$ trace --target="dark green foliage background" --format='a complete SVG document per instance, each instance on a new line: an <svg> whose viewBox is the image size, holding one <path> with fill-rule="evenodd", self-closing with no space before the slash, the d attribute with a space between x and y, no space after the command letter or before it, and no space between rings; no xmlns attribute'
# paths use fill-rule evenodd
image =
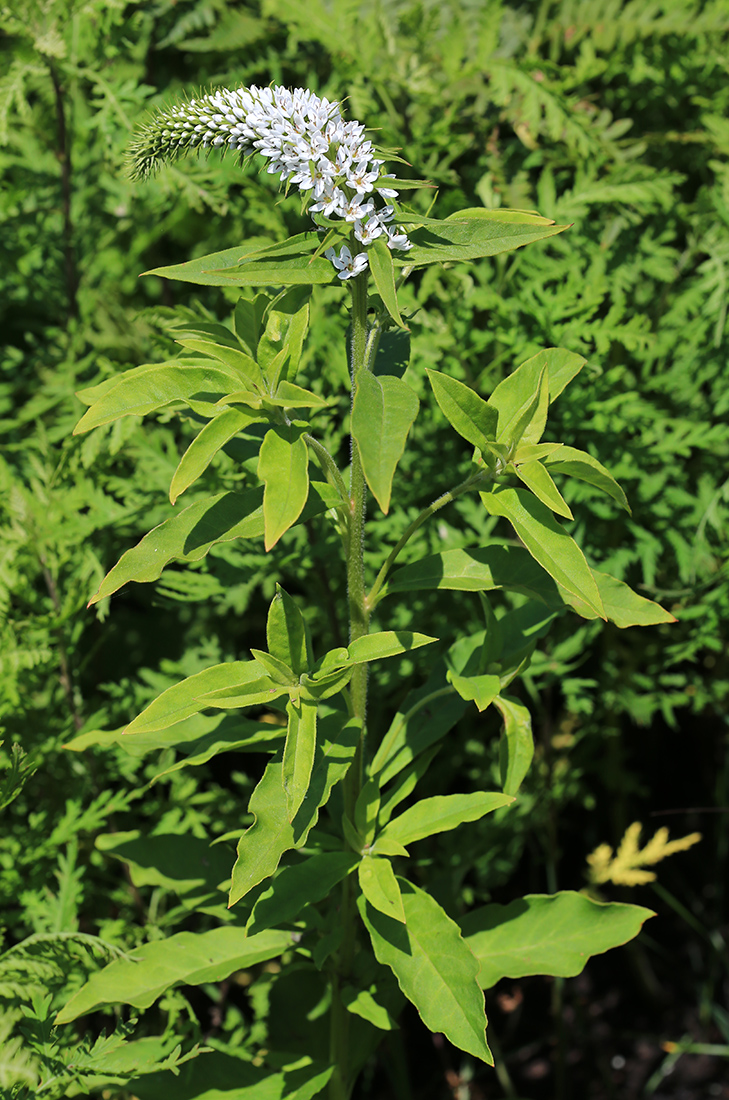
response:
<svg viewBox="0 0 729 1100"><path fill-rule="evenodd" d="M573 532L591 560L673 611L679 623L639 631L563 618L538 651L521 689L535 716L537 760L519 809L433 841L422 861L432 891L454 915L475 902L513 897L513 882L536 891L581 887L584 856L601 841L617 842L628 823L666 809L705 808L655 820L678 835L700 828L703 844L658 870L663 893L630 892L663 916L637 950L636 996L648 999L668 983L669 1016L681 1030L687 1004L702 1035L729 1044L729 1018L720 1006L727 981L726 952L715 937L726 924L727 828L727 805L729 386L726 337L729 269L729 2L577 0L531 3L334 0L158 0L152 2L33 0L0 7L1 332L0 444L0 762L10 767L10 746L18 742L35 770L3 815L0 849L0 918L8 947L34 933L84 930L123 947L191 924L188 911L164 888L137 890L93 843L98 834L124 828L204 837L232 831L259 772L257 760L241 757L144 788L161 766L116 749L76 755L61 748L80 728L119 728L167 684L259 644L276 579L299 595L306 574L315 578L311 628L323 643L336 642L345 592L334 539L313 523L290 533L268 556L255 544L224 545L193 569L169 569L155 586L132 586L89 612L85 602L123 551L171 512L165 489L193 430L175 411L145 423L134 417L75 439L70 433L82 410L73 390L129 367L173 354L173 308L229 322L237 292L136 278L141 271L235 245L253 234L282 239L304 227L297 199L279 196L274 178L228 159L190 157L143 186L129 182L123 156L132 131L149 111L199 87L277 82L336 98L411 164L402 173L434 182L438 217L465 206L533 208L573 227L560 237L490 261L427 271L405 287L413 350L408 380L424 403L395 483L395 504L412 515L465 472L470 457L427 396L424 367L431 366L476 385L483 395L539 346L560 345L587 356L588 366L555 407L550 435L594 453L626 487L633 516L570 480L566 494L576 516ZM302 375L308 385L343 398L319 428L346 462L344 314L338 287L316 293ZM441 753L431 793L488 783L498 723L490 714L465 720ZM481 619L477 599L449 592L383 605L381 627L425 629L448 641ZM253 1050L267 1041L268 985L260 980L245 1010L234 998L218 1012L215 1035ZM408 552L471 544L494 524L465 499L444 513ZM211 1024L206 1004L170 994L147 1028L197 1039ZM202 487L230 487L255 477L255 463L240 443L221 455ZM403 694L394 669L383 669L374 717L388 718ZM372 523L371 562L377 563L403 516ZM58 968L40 982L63 999L70 977ZM411 192L414 207L426 211L433 193ZM23 998L16 992L5 999L13 1022Z"/></svg>

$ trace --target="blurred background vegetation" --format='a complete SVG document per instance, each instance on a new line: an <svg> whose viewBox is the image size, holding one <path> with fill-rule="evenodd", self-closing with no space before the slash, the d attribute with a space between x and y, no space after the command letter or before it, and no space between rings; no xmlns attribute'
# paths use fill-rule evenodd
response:
<svg viewBox="0 0 729 1100"><path fill-rule="evenodd" d="M175 354L169 328L180 313L229 322L237 292L137 277L145 270L233 246L253 234L282 239L305 226L298 207L258 165L193 155L142 186L128 179L124 149L149 110L203 87L279 83L338 99L411 165L400 173L433 181L439 217L466 206L531 208L572 228L556 238L490 261L425 271L405 287L412 351L408 380L426 402L425 365L467 380L485 394L539 346L560 345L587 356L588 366L555 406L550 436L593 452L624 485L633 517L572 480L565 491L576 516L573 532L593 564L613 572L678 616L676 625L626 630L565 617L542 642L519 689L534 713L537 759L518 809L421 846L430 888L454 916L483 900L585 886L585 857L602 841L615 846L632 821L702 834L701 844L661 865L654 885L602 888L604 896L648 904L659 913L638 942L564 985L536 979L505 983L486 998L504 1068L499 1075L436 1043L407 1015L400 1038L362 1084L362 1097L563 1097L725 1096L729 1048L728 874L729 370L729 0L437 0L27 0L0 4L0 372L0 762L5 778L0 857L0 920L7 950L35 935L82 931L122 947L190 926L190 913L168 882L141 886L95 839L120 828L204 838L240 827L240 806L258 777L260 760L241 756L214 760L192 780L183 768L146 791L147 781L175 758L150 761L115 746L78 755L62 748L80 729L119 728L167 684L258 644L276 579L298 594L304 569L321 578L313 629L332 638L344 594L334 542L321 527L300 526L267 557L255 543L223 544L194 568L169 569L155 585L134 586L89 612L84 607L102 575L154 524L172 514L165 488L192 431L177 411L144 423L134 416L76 439L70 434L82 410L74 390L127 368ZM256 1049L288 1024L282 1002L269 1014L270 976L262 975L247 995L214 991L168 994L148 1030ZM395 485L395 500L411 515L460 477L470 456L427 400ZM343 396L320 430L344 457L345 318L338 286L317 292L303 370L307 384ZM451 736L431 793L489 783L499 722L488 715L464 719ZM426 593L403 608L386 604L389 627L437 622L446 641L481 618L471 595ZM45 956L43 975L9 983L0 957L5 1037L43 988L62 997L70 973ZM448 509L412 552L473 543L491 529L472 501ZM230 487L255 474L244 446L230 445L209 472L207 486ZM14 1069L0 1070L0 1089L32 1081L32 1056L16 1052ZM398 707L403 688L385 672L376 704L383 717ZM396 520L379 517L368 549L376 562ZM427 211L433 191L408 192L416 209ZM89 1083L53 1095L98 1095Z"/></svg>

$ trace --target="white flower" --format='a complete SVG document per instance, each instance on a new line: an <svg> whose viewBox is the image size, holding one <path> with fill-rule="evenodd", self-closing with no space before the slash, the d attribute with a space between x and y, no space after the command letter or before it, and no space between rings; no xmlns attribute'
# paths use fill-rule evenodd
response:
<svg viewBox="0 0 729 1100"><path fill-rule="evenodd" d="M365 128L360 122L343 120L338 103L319 97L307 89L265 88L254 86L231 90L223 88L160 113L132 144L135 175L143 179L152 173L162 160L199 146L228 148L249 155L257 152L268 160L267 172L280 174L281 180L296 186L315 200L309 207L310 212L343 219L354 226L354 237L366 247L386 230L389 248L407 250L411 244L400 226L397 232L385 225L396 217L393 206L377 207L374 200L396 198L396 189L378 183L395 177L381 174L383 162L376 158L373 145L365 136ZM336 259L333 248L324 253L333 261L340 279L350 278L367 268L367 254L361 251L353 257L345 245Z"/></svg>
<svg viewBox="0 0 729 1100"><path fill-rule="evenodd" d="M359 274L367 268L368 264L368 259L366 253L360 252L353 257L348 247L344 244L341 249L338 258L334 247L326 250L325 255L333 264L337 270L338 277L342 280L351 278Z"/></svg>

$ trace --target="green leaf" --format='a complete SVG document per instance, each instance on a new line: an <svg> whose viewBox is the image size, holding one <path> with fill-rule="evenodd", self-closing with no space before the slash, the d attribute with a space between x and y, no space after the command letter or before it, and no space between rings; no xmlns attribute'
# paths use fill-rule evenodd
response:
<svg viewBox="0 0 729 1100"><path fill-rule="evenodd" d="M554 512L570 520L574 518L570 508L564 500L544 465L538 461L520 463L515 466L516 475L539 500Z"/></svg>
<svg viewBox="0 0 729 1100"><path fill-rule="evenodd" d="M310 391L283 379L278 385L274 398L266 398L271 403L283 408L321 408L326 407L328 403L325 399Z"/></svg>
<svg viewBox="0 0 729 1100"><path fill-rule="evenodd" d="M379 784L376 779L369 777L362 786L355 805L354 816L354 824L358 833L362 838L365 845L369 845L374 838L380 803L380 791Z"/></svg>
<svg viewBox="0 0 729 1100"><path fill-rule="evenodd" d="M388 1031L398 1029L398 1024L383 1005L378 1003L373 995L377 991L374 985L368 990L357 990L353 985L345 985L341 991L341 1000L348 1011L360 1017L379 1029Z"/></svg>
<svg viewBox="0 0 729 1100"><path fill-rule="evenodd" d="M265 550L270 550L280 538L298 519L306 502L309 488L308 469L309 452L303 438L304 430L300 427L293 425L272 427L266 434L259 454L258 475L265 485L263 504Z"/></svg>
<svg viewBox="0 0 729 1100"><path fill-rule="evenodd" d="M241 380L247 383L255 390L263 385L263 378L259 367L255 359L238 348L220 344L213 339L196 336L176 337L176 342L188 350L201 352L210 356L226 366Z"/></svg>
<svg viewBox="0 0 729 1100"><path fill-rule="evenodd" d="M528 444L538 443L544 428L548 407L548 377L546 367L534 357L518 367L513 373L502 380L488 399L488 405L498 413L498 424L497 441L513 448L522 441Z"/></svg>
<svg viewBox="0 0 729 1100"><path fill-rule="evenodd" d="M395 471L404 451L408 433L418 414L419 402L413 391L402 379L392 376L376 376L369 372L362 372L359 378L352 408L351 430L357 445L368 485L385 515L389 510L392 483Z"/></svg>
<svg viewBox="0 0 729 1100"><path fill-rule="evenodd" d="M488 451L489 442L496 438L498 419L498 413L477 395L472 388L440 372L426 368L426 372L434 392L436 400L447 420L463 438L482 451Z"/></svg>
<svg viewBox="0 0 729 1100"><path fill-rule="evenodd" d="M126 958L116 960L97 973L73 995L56 1017L55 1025L67 1023L108 1004L129 1004L139 1009L146 1009L167 990L182 985L199 985L223 980L235 972L279 956L291 945L290 933L278 931L268 931L249 938L243 928L224 926L205 932L181 932L163 940L157 940L137 948Z"/></svg>
<svg viewBox="0 0 729 1100"><path fill-rule="evenodd" d="M501 687L500 676L487 674L481 675L461 676L449 670L448 679L463 700L475 702L478 710L482 712L493 702Z"/></svg>
<svg viewBox="0 0 729 1100"><path fill-rule="evenodd" d="M593 575L598 587L607 618L621 628L633 626L644 626L676 622L676 618L658 604L639 595L623 582L607 574L593 569ZM595 614L586 604L568 593L563 592L564 599L572 605L577 612L587 618L596 618Z"/></svg>
<svg viewBox="0 0 729 1100"><path fill-rule="evenodd" d="M269 684L268 678L263 676L263 671L257 661L237 661L218 664L189 677L167 689L151 703L126 727L125 736L137 733L147 733L165 729L203 710L209 703L201 701L207 695L222 689L227 690L234 689L243 692L249 689L258 691L262 680Z"/></svg>
<svg viewBox="0 0 729 1100"><path fill-rule="evenodd" d="M416 221L419 227L408 231L412 247L401 257L394 258L395 267L416 266L453 261L466 261L514 250L532 242L556 235L569 227L545 223L545 219L537 216L521 223L516 223L507 219L496 221L479 216L465 220L440 221L413 216L398 215L398 224L407 225Z"/></svg>
<svg viewBox="0 0 729 1100"><path fill-rule="evenodd" d="M240 431L259 418L236 409L224 409L222 413L207 423L192 442L182 457L173 476L169 491L170 502L174 505L179 496L197 480L207 468L215 455Z"/></svg>
<svg viewBox="0 0 729 1100"><path fill-rule="evenodd" d="M499 747L500 769L502 786L505 794L516 795L531 764L534 753L534 745L532 731L531 715L528 709L516 700L507 696L497 696L493 702L501 714L504 724Z"/></svg>
<svg viewBox="0 0 729 1100"><path fill-rule="evenodd" d="M311 646L302 614L292 597L277 583L275 595L269 608L266 631L269 653L290 666L297 680L313 663L313 656L311 652Z"/></svg>
<svg viewBox="0 0 729 1100"><path fill-rule="evenodd" d="M378 819L382 828L389 821L395 808L410 795L430 765L436 754L439 750L439 746L434 746L428 751L423 753L407 768L402 771L399 776L386 793L380 803Z"/></svg>
<svg viewBox="0 0 729 1100"><path fill-rule="evenodd" d="M291 700L287 706L288 728L283 757L282 779L287 801L287 813L289 821L293 821L306 795L310 782L316 747L317 719L317 705L311 703Z"/></svg>
<svg viewBox="0 0 729 1100"><path fill-rule="evenodd" d="M606 617L597 585L590 568L577 544L554 519L550 511L530 493L522 489L503 489L492 493L480 493L481 499L490 514L502 516L508 520L527 549L541 566L567 591L582 600L601 618Z"/></svg>
<svg viewBox="0 0 729 1100"><path fill-rule="evenodd" d="M552 471L574 477L592 485L611 497L631 515L631 510L624 492L606 468L596 459L588 453L575 448L564 446L552 456L546 459L546 463Z"/></svg>
<svg viewBox="0 0 729 1100"><path fill-rule="evenodd" d="M274 926L295 921L305 906L316 903L328 896L335 886L359 864L359 857L352 853L333 852L312 854L302 862L281 869L268 889L259 896L250 915L246 928L247 934L252 935Z"/></svg>
<svg viewBox="0 0 729 1100"><path fill-rule="evenodd" d="M441 796L423 799L389 822L380 835L384 838L396 841L405 846L418 840L441 832L451 830L464 823L474 821L499 808L510 805L514 800L511 796L497 792L480 792Z"/></svg>
<svg viewBox="0 0 729 1100"><path fill-rule="evenodd" d="M480 964L479 983L483 989L491 988L503 977L516 978L529 975L575 976L583 970L588 958L623 944L637 935L646 919L656 915L650 910L634 905L614 903L600 904L577 892L566 891L553 895L530 895L506 905L492 904L468 914L461 923L466 940Z"/></svg>
<svg viewBox="0 0 729 1100"><path fill-rule="evenodd" d="M505 589L541 599L550 606L561 606L563 602L554 583L528 551L521 547L492 545L482 548L448 550L428 556L394 572L385 587L384 594L434 589L469 591L485 591Z"/></svg>
<svg viewBox="0 0 729 1100"><path fill-rule="evenodd" d="M314 233L299 234L280 244L258 244L248 249L242 246L207 255L182 264L152 269L144 273L201 285L234 286L281 286L327 284L333 281L335 272L330 262L323 257L316 258L312 256L319 242Z"/></svg>
<svg viewBox="0 0 729 1100"><path fill-rule="evenodd" d="M287 663L264 651L251 648L251 655L261 666L274 683L280 684L288 690L298 685L292 669Z"/></svg>
<svg viewBox="0 0 729 1100"><path fill-rule="evenodd" d="M320 807L326 803L333 787L345 774L354 758L361 732L361 723L352 718L340 726L340 717L335 715L321 720L319 743L317 747L308 791L293 821L289 821L287 800L283 785L281 760L277 758L268 765L260 782L251 796L248 809L256 818L238 842L238 857L233 870L229 905L233 905L255 886L274 873L284 852L303 846L310 830L316 824Z"/></svg>
<svg viewBox="0 0 729 1100"><path fill-rule="evenodd" d="M358 865L358 877L361 890L370 906L391 918L404 924L405 916L400 889L389 858L365 856Z"/></svg>
<svg viewBox="0 0 729 1100"><path fill-rule="evenodd" d="M385 307L392 318L401 327L405 327L399 312L392 254L386 242L385 235L383 234L376 239L367 251L370 269L372 273L375 285Z"/></svg>
<svg viewBox="0 0 729 1100"><path fill-rule="evenodd" d="M429 895L400 878L402 901L406 920L404 925L380 913L360 897L357 905L370 935L375 955L380 963L390 966L403 993L416 1007L424 1023L432 1032L443 1033L457 1047L492 1065L493 1058L486 1042L485 1029L487 1023L482 995L477 982L478 963L462 937L458 927Z"/></svg>
<svg viewBox="0 0 729 1100"><path fill-rule="evenodd" d="M216 400L240 387L240 379L236 374L211 360L192 360L181 359L155 365L144 365L122 375L94 401L74 429L74 436L129 415L142 416L176 402L188 403L188 399L198 396Z"/></svg>
<svg viewBox="0 0 729 1100"><path fill-rule="evenodd" d="M587 362L585 358L564 348L548 348L539 351L535 356L525 362L522 366L532 365L538 371L545 366L549 382L549 402L554 401L557 397L576 376Z"/></svg>
<svg viewBox="0 0 729 1100"><path fill-rule="evenodd" d="M211 845L208 840L189 835L165 834L144 835L138 830L97 836L95 843L98 850L118 859L128 865L132 884L138 888L153 886L176 892L187 908L199 908L208 900L222 901L220 897L215 897L218 890L226 891L232 865L232 853L223 845Z"/></svg>
<svg viewBox="0 0 729 1100"><path fill-rule="evenodd" d="M359 664L398 655L433 643L439 639L418 633L407 631L383 631L358 638L347 647L348 659L346 663Z"/></svg>
<svg viewBox="0 0 729 1100"><path fill-rule="evenodd" d="M255 1065L241 1058L215 1050L182 1066L174 1074L169 1071L134 1077L133 1094L136 1100L251 1100L311 1100L322 1093L333 1071L333 1067L292 1055L292 1063L276 1073L267 1065Z"/></svg>
<svg viewBox="0 0 729 1100"><path fill-rule="evenodd" d="M174 560L192 562L201 560L213 545L241 538L251 539L260 537L264 534L263 491L259 488L242 493L224 493L198 501L156 527L124 555L103 580L98 590L89 602L89 606L112 594L131 581L150 582L158 579L167 565ZM312 482L306 506L299 516L300 522L337 506L340 501L338 492L325 482Z"/></svg>

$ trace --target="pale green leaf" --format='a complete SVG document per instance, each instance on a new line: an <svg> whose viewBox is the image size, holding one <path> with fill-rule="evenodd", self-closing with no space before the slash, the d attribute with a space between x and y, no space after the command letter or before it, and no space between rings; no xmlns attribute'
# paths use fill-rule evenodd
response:
<svg viewBox="0 0 729 1100"><path fill-rule="evenodd" d="M605 618L600 594L590 568L577 544L555 520L550 511L528 491L521 489L505 489L490 493L480 493L481 498L488 512L508 519L520 539L535 559L559 585L585 602L600 617Z"/></svg>
<svg viewBox="0 0 729 1100"><path fill-rule="evenodd" d="M173 476L169 494L171 503L174 504L179 496L203 474L216 454L241 430L256 420L255 416L230 407L205 425L184 453Z"/></svg>
<svg viewBox="0 0 729 1100"><path fill-rule="evenodd" d="M460 696L467 701L473 701L481 712L487 708L493 702L501 687L501 681L499 676L490 674L463 676L457 674L449 670L448 679Z"/></svg>
<svg viewBox="0 0 729 1100"><path fill-rule="evenodd" d="M272 1071L268 1065L256 1065L239 1057L215 1050L181 1066L174 1075L171 1071L134 1076L133 1093L136 1100L234 1100L312 1100L323 1092L333 1071L333 1067L292 1055L292 1063L277 1071Z"/></svg>
<svg viewBox="0 0 729 1100"><path fill-rule="evenodd" d="M657 603L639 595L623 582L603 572L592 570L593 574L599 590L607 618L621 628L633 626L644 626L676 622L676 618ZM563 590L563 597L578 613L587 618L596 618L595 612L584 603Z"/></svg>
<svg viewBox="0 0 729 1100"><path fill-rule="evenodd" d="M272 427L266 434L259 454L258 475L265 485L263 504L264 528L264 543L267 551L271 549L285 532L298 520L306 502L309 488L308 469L309 452L303 437L303 429L293 425Z"/></svg>
<svg viewBox="0 0 729 1100"><path fill-rule="evenodd" d="M493 1059L486 1041L486 1020L483 997L477 983L478 963L462 937L458 927L428 894L400 878L399 882L405 916L405 925L377 911L362 897L358 898L359 909L370 936L375 954L380 963L390 966L403 993L414 1004L427 1028L436 1033L442 1033L457 1047L492 1065Z"/></svg>
<svg viewBox="0 0 729 1100"><path fill-rule="evenodd" d="M367 250L369 265L375 285L385 307L392 318L400 327L404 327L398 305L392 254L387 244L385 235L381 234Z"/></svg>
<svg viewBox="0 0 729 1100"><path fill-rule="evenodd" d="M119 859L128 866L132 883L138 888L153 886L176 892L187 908L201 907L203 901L220 890L226 891L233 862L233 854L224 844L212 845L208 840L189 835L159 833L149 836L137 830L97 836L95 843L98 850Z"/></svg>
<svg viewBox="0 0 729 1100"><path fill-rule="evenodd" d="M257 363L252 357L238 348L220 344L213 339L197 336L176 337L178 343L189 350L201 352L209 355L236 373L240 380L248 383L255 390L263 384L263 379Z"/></svg>
<svg viewBox="0 0 729 1100"><path fill-rule="evenodd" d="M496 439L498 413L492 408L470 387L440 372L425 368L437 402L446 418L459 434L474 446L483 451L487 451L489 442Z"/></svg>
<svg viewBox="0 0 729 1100"><path fill-rule="evenodd" d="M400 215L397 221L405 226L413 247L401 256L394 257L395 266L420 266L428 264L470 260L514 250L529 243L561 233L567 226L545 224L545 219L538 216L517 224L507 218L499 221L478 217L463 220L441 221L413 216ZM418 228L407 229L408 224L417 222Z"/></svg>
<svg viewBox="0 0 729 1100"><path fill-rule="evenodd" d="M411 388L401 379L394 376L376 376L369 372L362 372L358 381L352 409L351 430L357 444L368 486L386 515L389 510L392 483L395 471L404 451L408 433L418 414L419 402Z"/></svg>
<svg viewBox="0 0 729 1100"><path fill-rule="evenodd" d="M313 662L310 645L303 617L297 605L290 595L277 583L275 595L270 605L267 620L267 643L270 654L289 665L297 679Z"/></svg>
<svg viewBox="0 0 729 1100"><path fill-rule="evenodd" d="M631 510L624 492L617 482L603 465L589 453L572 447L564 446L553 455L546 459L546 463L552 471L574 477L594 486L611 497L630 514Z"/></svg>
<svg viewBox="0 0 729 1100"><path fill-rule="evenodd" d="M380 835L384 838L395 841L405 846L418 840L441 832L451 830L464 823L474 821L495 810L513 803L514 797L498 792L479 792L431 797L421 800L388 823Z"/></svg>
<svg viewBox="0 0 729 1100"><path fill-rule="evenodd" d="M360 887L364 896L373 908L399 922L405 923L405 916L400 889L389 858L365 856L358 865L358 876Z"/></svg>
<svg viewBox="0 0 729 1100"><path fill-rule="evenodd" d="M289 821L293 821L306 795L310 782L316 747L317 721L317 704L291 700L287 706L288 726L283 758L282 773L282 780L287 802L287 814Z"/></svg>
<svg viewBox="0 0 729 1100"><path fill-rule="evenodd" d="M510 590L543 600L550 606L560 607L563 603L556 585L529 553L523 547L491 545L481 548L450 550L428 556L394 572L385 587L384 594L432 589L471 591Z"/></svg>
<svg viewBox="0 0 729 1100"><path fill-rule="evenodd" d="M222 493L196 502L153 529L134 547L127 551L103 580L98 590L89 602L89 606L112 594L129 582L150 582L158 579L167 565L174 560L193 562L202 559L213 545L241 538L251 539L260 537L264 534L263 493L260 488L240 493ZM341 502L337 491L325 482L311 482L308 500L299 517L300 522L337 506Z"/></svg>
<svg viewBox="0 0 729 1100"><path fill-rule="evenodd" d="M516 795L533 759L534 751L531 717L529 710L516 700L507 696L497 696L493 702L501 714L504 724L499 747L501 780L505 795Z"/></svg>
<svg viewBox="0 0 729 1100"><path fill-rule="evenodd" d="M215 401L240 386L240 380L234 372L208 359L192 360L181 359L155 365L147 364L124 373L108 388L103 384L95 389L104 391L91 405L73 430L75 435L130 415L143 416L173 403L188 403L189 399L197 397ZM94 391L88 390L87 396Z"/></svg>
<svg viewBox="0 0 729 1100"><path fill-rule="evenodd" d="M373 985L370 990L357 990L354 986L346 985L341 989L341 1000L347 1010L367 1021L378 1029L389 1031L398 1029L397 1023L384 1006L377 1002L373 994L376 990Z"/></svg>
<svg viewBox="0 0 729 1100"><path fill-rule="evenodd" d="M337 884L359 864L359 857L353 853L339 852L313 854L301 862L281 869L269 887L257 899L246 926L247 934L252 935L280 924L295 921L305 906L316 903L326 898Z"/></svg>
<svg viewBox="0 0 729 1100"><path fill-rule="evenodd" d="M249 938L243 928L224 926L205 932L181 932L163 940L157 940L137 948L126 958L116 960L94 975L71 998L58 1014L55 1021L56 1025L67 1023L108 1004L129 1004L139 1009L147 1008L168 989L183 985L200 985L223 980L235 972L281 955L291 944L290 933L269 930Z"/></svg>
<svg viewBox="0 0 729 1100"><path fill-rule="evenodd" d="M348 648L348 663L357 664L390 657L428 645L439 639L415 632L405 631L383 631L361 637L350 644Z"/></svg>
<svg viewBox="0 0 729 1100"><path fill-rule="evenodd" d="M521 442L533 444L538 442L545 424L548 406L548 379L546 367L535 357L520 365L512 374L502 380L488 399L488 405L498 413L498 429L496 439L501 443L514 447Z"/></svg>
<svg viewBox="0 0 729 1100"><path fill-rule="evenodd" d="M466 940L480 964L479 983L483 989L491 988L503 977L517 978L529 975L575 976L581 972L589 958L623 944L637 935L646 919L655 915L651 910L634 905L614 903L600 904L577 892L566 891L553 895L530 895L506 905L491 904L469 914L460 922Z"/></svg>
<svg viewBox="0 0 729 1100"><path fill-rule="evenodd" d="M142 711L126 728L125 736L141 733L147 733L165 729L201 711L210 704L199 701L209 694L217 691L234 689L242 692L251 689L258 691L262 680L269 684L268 678L263 676L263 671L257 661L237 661L218 664L191 676L167 689Z"/></svg>
<svg viewBox="0 0 729 1100"><path fill-rule="evenodd" d="M522 462L515 466L516 475L539 500L554 512L570 520L574 518L572 512L560 493L544 465L540 461Z"/></svg>
<svg viewBox="0 0 729 1100"><path fill-rule="evenodd" d="M250 248L242 246L207 255L182 264L152 269L144 273L203 285L232 286L280 286L326 284L332 282L335 276L334 268L328 260L313 255L319 242L315 234L299 234L280 244L266 245L259 243Z"/></svg>
<svg viewBox="0 0 729 1100"><path fill-rule="evenodd" d="M261 780L251 796L248 809L256 818L238 842L238 857L233 870L229 903L231 907L255 886L274 873L284 852L301 847L305 842L309 832L318 819L319 808L326 803L333 787L344 776L354 757L361 733L361 724L353 718L341 725L338 716L323 719L308 790L293 822L289 821L287 800L283 785L281 760L277 758L268 765Z"/></svg>

